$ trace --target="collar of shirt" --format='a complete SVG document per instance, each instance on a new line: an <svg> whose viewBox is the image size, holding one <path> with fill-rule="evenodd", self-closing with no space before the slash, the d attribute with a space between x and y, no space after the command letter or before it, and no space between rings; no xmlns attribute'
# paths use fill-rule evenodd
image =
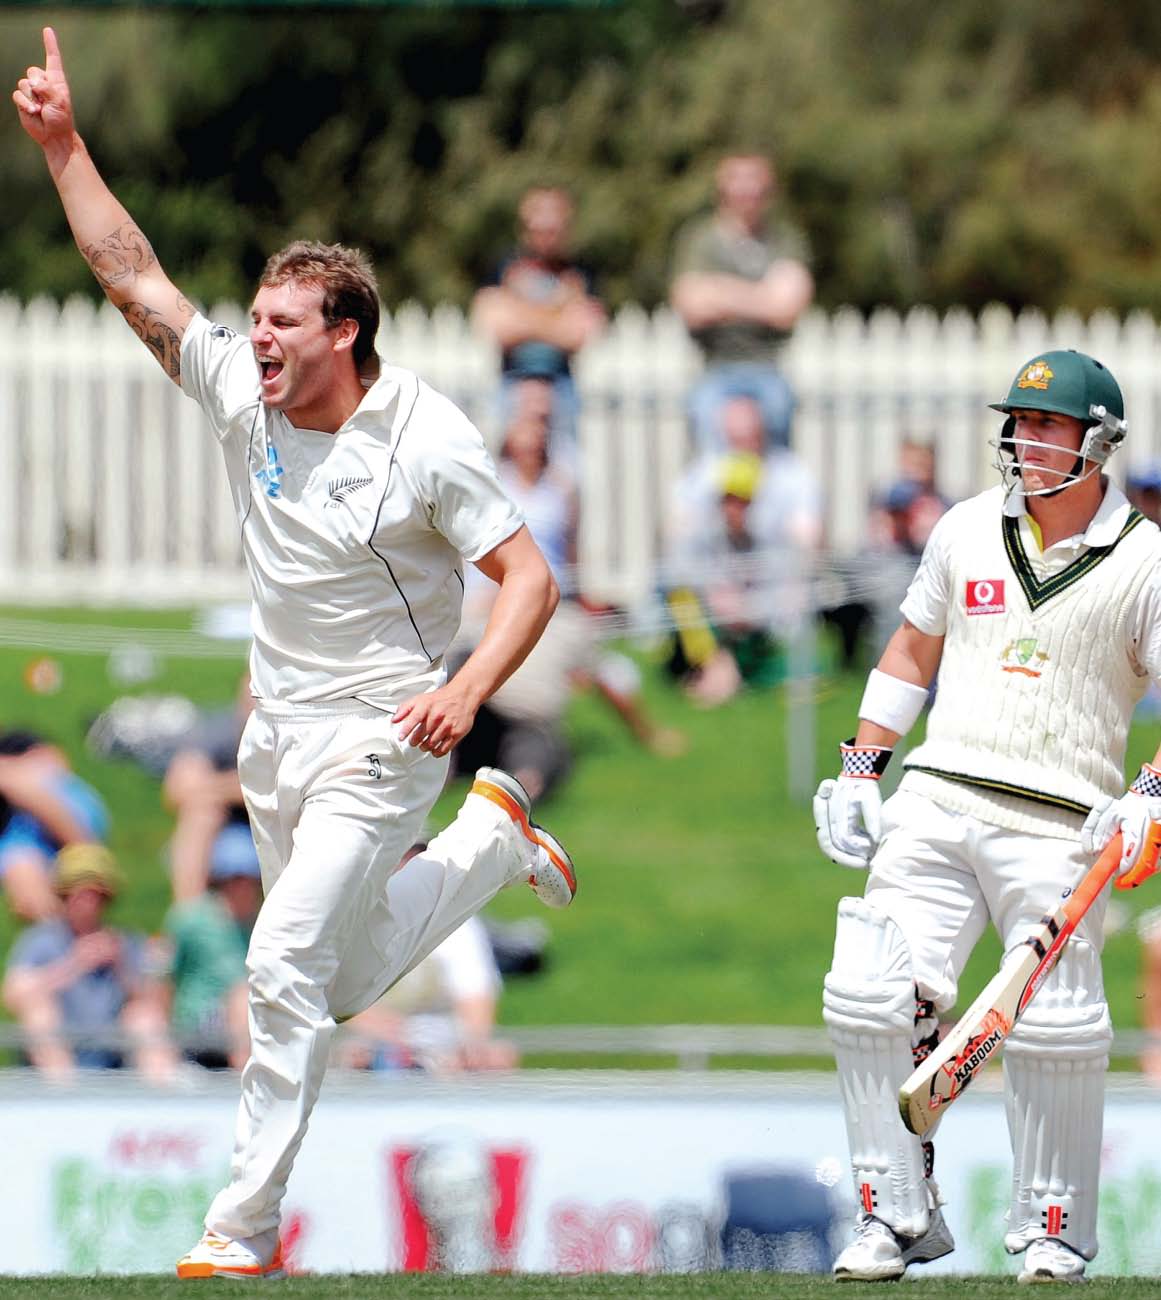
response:
<svg viewBox="0 0 1161 1300"><path fill-rule="evenodd" d="M1075 552L1082 547L1108 546L1115 542L1128 518L1131 506L1121 489L1112 480L1106 479L1104 496L1097 510L1084 531L1063 539L1047 549L1046 554L1061 548L1067 548ZM1021 487L1018 483L1009 494L1004 503L1004 514L1011 517L1024 518L1029 526L1032 522L1026 508L1026 499Z"/></svg>

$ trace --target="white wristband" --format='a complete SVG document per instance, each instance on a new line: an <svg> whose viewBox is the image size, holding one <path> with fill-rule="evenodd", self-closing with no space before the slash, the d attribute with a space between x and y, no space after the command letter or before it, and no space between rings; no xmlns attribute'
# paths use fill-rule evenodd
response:
<svg viewBox="0 0 1161 1300"><path fill-rule="evenodd" d="M859 718L874 723L902 736L908 732L917 720L929 697L927 688L910 683L874 668L870 673L858 712Z"/></svg>

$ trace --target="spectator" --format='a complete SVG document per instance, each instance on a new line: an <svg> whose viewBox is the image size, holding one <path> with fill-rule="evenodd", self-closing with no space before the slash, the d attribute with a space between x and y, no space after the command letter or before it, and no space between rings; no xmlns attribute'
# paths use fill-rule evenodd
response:
<svg viewBox="0 0 1161 1300"><path fill-rule="evenodd" d="M1131 504L1152 522L1161 525L1161 462L1155 461L1136 465L1128 472L1126 484L1126 494Z"/></svg>
<svg viewBox="0 0 1161 1300"><path fill-rule="evenodd" d="M370 1008L349 1022L350 1038L343 1046L343 1060L350 1067L380 1069L416 1067L440 1074L516 1068L519 1054L512 1044L494 1037L502 981L483 921L473 915ZM427 845L421 841L406 854L399 870Z"/></svg>
<svg viewBox="0 0 1161 1300"><path fill-rule="evenodd" d="M578 520L578 501L575 483L570 470L550 458L551 389L543 380L523 380L513 386L513 413L504 433L498 466L501 482L524 516L527 525L566 595L569 589L568 570L576 563L576 539Z"/></svg>
<svg viewBox="0 0 1161 1300"><path fill-rule="evenodd" d="M669 524L668 600L677 631L670 669L683 678L690 697L707 707L725 702L746 682L768 685L782 674L781 646L795 636L810 613L809 571L822 536L821 496L807 467L788 448L765 449L760 407L752 398L731 398L722 409L727 452L700 456L676 485Z"/></svg>
<svg viewBox="0 0 1161 1300"><path fill-rule="evenodd" d="M783 218L769 216L777 181L770 160L760 155L736 154L724 158L717 168L717 209L711 217L694 220L679 233L674 254L671 301L703 353L706 369L689 394L689 414L696 445L701 452L723 448L722 407L729 397L749 396L760 404L771 439L776 446L788 446L795 397L780 370L781 354L795 323L813 300L814 287L806 238Z"/></svg>
<svg viewBox="0 0 1161 1300"><path fill-rule="evenodd" d="M99 794L72 771L62 751L29 732L13 731L0 735L0 877L12 913L25 920L42 921L59 914L60 902L52 882L53 861L59 849L68 844L101 841L108 831L108 816Z"/></svg>
<svg viewBox="0 0 1161 1300"><path fill-rule="evenodd" d="M720 481L726 457L758 458L762 463L751 508L748 512L748 527L760 547L793 547L806 552L818 549L822 539L822 497L815 479L803 461L787 448L770 446L761 406L754 398L730 397L723 403L720 422L725 449L698 454L675 486L667 528L669 553L680 552L687 542L712 531L720 521Z"/></svg>
<svg viewBox="0 0 1161 1300"><path fill-rule="evenodd" d="M551 385L554 399L552 425L554 452L575 458L578 400L572 373L572 357L602 332L606 323L605 309L594 295L592 275L573 259L570 247L574 206L570 194L561 187L536 186L526 190L518 206L519 246L500 264L491 283L476 291L471 312L477 327L500 347L504 424L508 418L512 386L522 379L539 379Z"/></svg>
<svg viewBox="0 0 1161 1300"><path fill-rule="evenodd" d="M208 875L208 889L203 895L174 904L166 918L165 929L169 941L170 1023L191 1060L208 1068L243 1068L249 1054L246 957L251 931L262 901L261 871L249 825L230 823L219 832L214 842Z"/></svg>
<svg viewBox="0 0 1161 1300"><path fill-rule="evenodd" d="M173 898L180 903L199 897L205 890L216 838L225 828L236 825L249 826L237 770L237 756L241 735L253 707L248 673L242 676L232 708L206 713L182 743L166 769L162 792L164 804L177 815L170 847Z"/></svg>
<svg viewBox="0 0 1161 1300"><path fill-rule="evenodd" d="M479 711L472 729L453 753L453 772L466 773L480 766L499 766L515 776L534 800L550 792L570 773L573 755L564 727L565 713L575 690L593 687L610 706L639 743L658 756L674 756L685 751L685 738L679 732L657 725L647 714L640 697L640 675L630 658L600 649L593 620L576 601L562 601L537 644L523 663ZM462 630L458 653L463 655L482 630L486 610L478 605Z"/></svg>
<svg viewBox="0 0 1161 1300"><path fill-rule="evenodd" d="M96 844L73 844L62 849L56 860L55 885L62 902L62 916L33 925L19 936L10 954L3 986L4 1003L25 1031L28 1059L48 1077L70 1079L76 1068L116 1068L125 1063L121 1048L108 1042L115 1033L129 1036L131 1059L149 1082L167 1082L174 1076L177 1060L166 1036L160 993L146 974L144 937L108 926L104 915L122 886L122 874L108 849Z"/></svg>

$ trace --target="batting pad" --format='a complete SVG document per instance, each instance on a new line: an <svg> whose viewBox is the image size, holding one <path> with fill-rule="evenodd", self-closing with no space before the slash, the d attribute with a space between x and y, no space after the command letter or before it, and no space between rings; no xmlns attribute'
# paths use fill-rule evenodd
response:
<svg viewBox="0 0 1161 1300"><path fill-rule="evenodd" d="M851 1155L857 1202L863 1212L878 1217L903 1236L918 1237L927 1230L929 1214L922 1142L905 1128L898 1113L897 1090L913 1069L911 1042L916 1010L916 996L910 951L896 922L860 897L840 899L833 963L824 983L823 1015L834 1048Z"/></svg>
<svg viewBox="0 0 1161 1300"><path fill-rule="evenodd" d="M1097 1252L1096 1224L1105 1081L1112 1030L1104 995L1099 956L1090 944L1074 937L1010 1036L1004 1052L1007 1115L1013 1150L1013 1194L1005 1245L1010 1253L1020 1252L1033 1240L1049 1236L1061 1239L1088 1260Z"/></svg>

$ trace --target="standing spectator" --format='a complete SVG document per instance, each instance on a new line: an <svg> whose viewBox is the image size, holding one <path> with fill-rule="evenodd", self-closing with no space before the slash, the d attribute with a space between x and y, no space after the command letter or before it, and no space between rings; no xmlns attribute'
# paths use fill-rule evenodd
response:
<svg viewBox="0 0 1161 1300"><path fill-rule="evenodd" d="M144 937L108 926L105 911L122 886L122 874L108 849L94 844L75 844L62 849L56 860L55 884L62 901L62 916L39 923L20 934L10 955L3 986L4 1003L24 1029L30 1062L53 1079L69 1079L77 1068L117 1068L125 1062L122 1051L106 1042L112 1030L129 1036L133 1063L150 1082L165 1082L173 1077L177 1058L168 1041L159 993L145 973Z"/></svg>
<svg viewBox="0 0 1161 1300"><path fill-rule="evenodd" d="M52 881L53 861L59 849L68 844L100 841L108 831L108 815L99 794L70 769L67 759L57 747L26 731L11 731L0 735L0 879L10 908L16 916L29 921L42 921L58 914L61 906Z"/></svg>
<svg viewBox="0 0 1161 1300"><path fill-rule="evenodd" d="M162 793L163 801L177 816L170 847L173 896L178 903L199 897L205 889L216 838L226 829L235 825L249 826L237 765L241 734L254 706L248 672L240 679L233 708L204 714L167 766Z"/></svg>
<svg viewBox="0 0 1161 1300"><path fill-rule="evenodd" d="M242 1068L249 1054L247 1011L246 957L250 936L262 902L261 871L249 824L230 823L215 838L208 873L208 889L201 896L176 903L166 918L165 928L171 947L169 970L171 998L170 1024L194 1061L210 1068Z"/></svg>
<svg viewBox="0 0 1161 1300"><path fill-rule="evenodd" d="M806 238L786 220L769 214L776 187L775 171L767 157L737 153L723 159L716 170L717 206L712 216L695 220L679 232L674 258L670 299L703 353L706 369L689 394L689 415L696 443L701 451L722 447L721 409L728 397L749 396L760 404L771 439L777 446L788 446L795 398L780 369L781 352L796 322L813 300L814 282L808 266L809 252Z"/></svg>
<svg viewBox="0 0 1161 1300"><path fill-rule="evenodd" d="M540 379L552 385L554 454L574 455L578 409L578 399L572 373L572 357L585 345L600 335L606 324L605 310L594 294L593 276L573 258L570 245L574 203L567 190L550 185L529 188L520 199L518 247L501 262L491 282L477 291L471 310L476 326L500 347L503 414L506 423L512 386L521 379Z"/></svg>

